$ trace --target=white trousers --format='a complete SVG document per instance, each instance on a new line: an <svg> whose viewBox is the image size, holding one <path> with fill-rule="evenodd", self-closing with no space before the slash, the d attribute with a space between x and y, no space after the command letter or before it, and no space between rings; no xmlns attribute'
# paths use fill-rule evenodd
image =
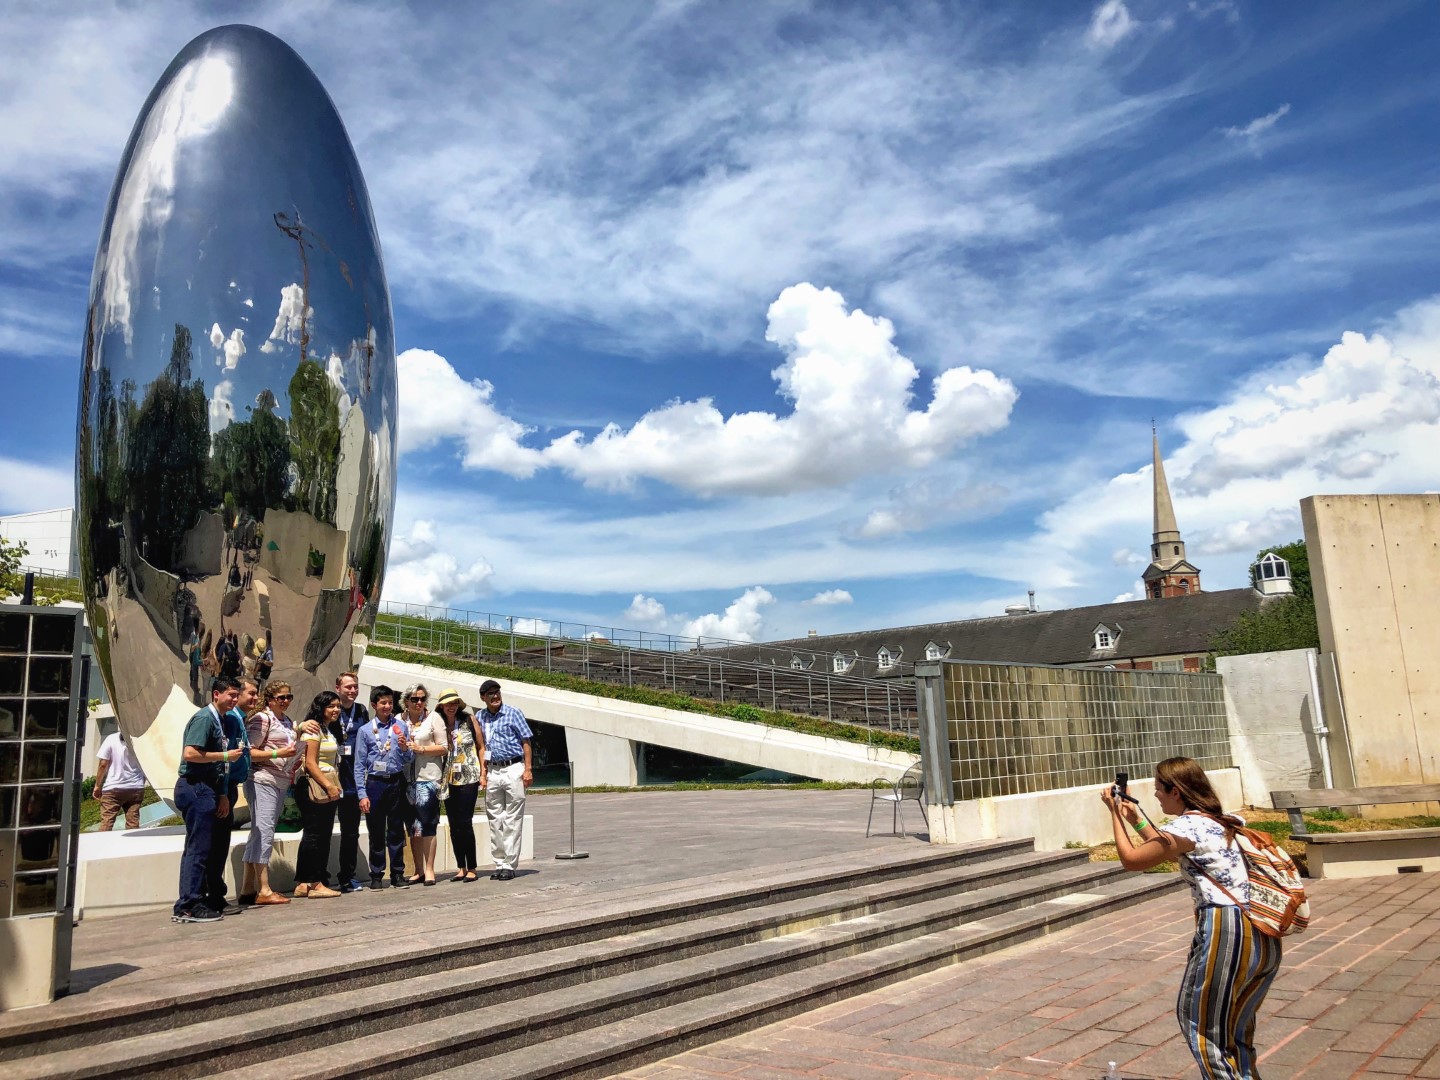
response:
<svg viewBox="0 0 1440 1080"><path fill-rule="evenodd" d="M522 777L525 768L522 761L501 769L492 769L488 771L484 802L489 824L492 857L496 869L516 870L521 849L521 835L526 794Z"/></svg>
<svg viewBox="0 0 1440 1080"><path fill-rule="evenodd" d="M266 865L270 862L274 837L278 821L282 813L289 787L281 788L247 779L244 783L244 790L251 814L251 825L244 853L244 861L248 863Z"/></svg>

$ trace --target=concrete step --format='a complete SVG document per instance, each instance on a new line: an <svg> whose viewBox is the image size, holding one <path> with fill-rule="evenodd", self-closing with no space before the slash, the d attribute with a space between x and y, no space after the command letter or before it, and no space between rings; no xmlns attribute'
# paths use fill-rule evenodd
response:
<svg viewBox="0 0 1440 1080"><path fill-rule="evenodd" d="M550 1080L554 1078L605 1077L802 1013L936 968L965 961L1150 898L1177 885L1172 875L1132 875L1079 894L1072 894L918 938L833 960L821 967L791 972L745 984L698 999L643 1012L622 1020L554 1037L539 1031L533 1044L490 1056L474 1056L438 1073L427 1067L423 1074L457 1080ZM387 1075L410 1076L421 1072L399 1071Z"/></svg>
<svg viewBox="0 0 1440 1080"><path fill-rule="evenodd" d="M198 1024L106 1043L103 1061L88 1047L15 1062L9 1080L43 1077L212 1076L225 1070L249 1077L421 1075L483 1055L507 1054L547 1040L704 998L784 973L824 967L841 957L932 936L973 921L1066 895L1093 906L1121 872L1116 864L1089 864L1083 852L1029 853L1003 855L976 865L943 865L925 872L800 898L761 902L754 907L613 937L449 969L216 1018Z"/></svg>
<svg viewBox="0 0 1440 1080"><path fill-rule="evenodd" d="M728 877L694 880L631 895L617 894L564 910L527 915L520 930L499 924L443 926L427 931L419 942L397 941L384 924L358 928L343 942L328 941L323 948L291 940L250 952L247 966L187 975L182 992L164 975L130 986L123 998L93 1000L88 994L62 999L44 1010L0 1013L0 1061L33 1057L72 1047L83 1047L352 990L371 992L384 983L447 972L479 963L533 956L538 952L844 890L905 881L1033 852L1029 839L1001 839L897 853L871 852L840 859L819 859L779 869L765 869L741 881ZM183 927L202 949L205 934L233 933L231 919L214 927Z"/></svg>

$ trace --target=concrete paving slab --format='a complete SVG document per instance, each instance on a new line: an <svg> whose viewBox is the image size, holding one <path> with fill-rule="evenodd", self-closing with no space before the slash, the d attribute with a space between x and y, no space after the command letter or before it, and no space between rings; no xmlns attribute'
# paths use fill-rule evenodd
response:
<svg viewBox="0 0 1440 1080"><path fill-rule="evenodd" d="M900 1069L907 1080L959 1075L1073 1077L1103 1077L1108 1061L1117 1061L1126 1078L1192 1077L1197 1070L1177 1030L1172 1006L1194 925L1188 893L1176 893L1126 910L1121 914L864 994L660 1063L661 1072L621 1074L687 1078L747 1075L738 1062L785 1077L863 1075L853 1069ZM1307 934L1289 940L1285 963L1260 1018L1257 1041L1266 1078L1440 1077L1440 1009L1435 988L1440 982L1440 874L1310 882L1314 919ZM828 1061L823 1066L792 1070L774 1063L799 1051ZM938 1046L956 1054L941 1062L928 1058ZM924 1022L926 1017L946 1019L947 1026Z"/></svg>

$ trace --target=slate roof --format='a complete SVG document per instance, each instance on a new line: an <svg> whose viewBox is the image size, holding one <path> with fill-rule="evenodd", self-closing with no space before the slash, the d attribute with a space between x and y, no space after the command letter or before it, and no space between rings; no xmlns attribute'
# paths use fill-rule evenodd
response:
<svg viewBox="0 0 1440 1080"><path fill-rule="evenodd" d="M924 659L926 645L933 640L943 650L949 645L948 659L1057 665L1116 661L1208 652L1211 635L1243 613L1255 610L1267 599L1250 587L1159 599L1150 599L1059 610L768 642L758 646L763 655L773 648L775 663L788 664L792 653L859 653L867 674L873 673L873 661L882 647L902 650L898 666L888 673L910 673L915 662ZM1112 649L1094 649L1094 631L1100 624L1120 633Z"/></svg>

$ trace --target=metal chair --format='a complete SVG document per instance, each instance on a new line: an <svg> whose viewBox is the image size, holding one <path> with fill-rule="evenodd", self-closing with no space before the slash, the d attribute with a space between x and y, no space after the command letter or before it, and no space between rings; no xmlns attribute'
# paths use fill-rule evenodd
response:
<svg viewBox="0 0 1440 1080"><path fill-rule="evenodd" d="M924 804L924 782L921 762L917 761L904 772L899 779L892 781L885 778L877 778L876 784L884 783L884 787L872 787L872 797L865 836L870 837L875 802L889 802L892 806L892 834L898 836L908 835L900 831L901 804L905 801L915 801L928 831L928 818Z"/></svg>

